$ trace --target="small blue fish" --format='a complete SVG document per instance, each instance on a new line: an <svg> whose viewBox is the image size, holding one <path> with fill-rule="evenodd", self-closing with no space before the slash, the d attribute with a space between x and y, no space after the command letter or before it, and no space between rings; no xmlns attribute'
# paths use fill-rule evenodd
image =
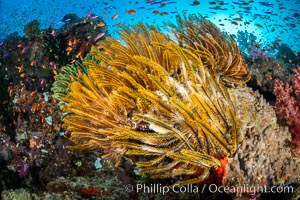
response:
<svg viewBox="0 0 300 200"><path fill-rule="evenodd" d="M109 6L104 8L105 10L116 9L116 7L114 6Z"/></svg>
<svg viewBox="0 0 300 200"><path fill-rule="evenodd" d="M9 56L10 54L7 52L5 52L3 56L5 58Z"/></svg>
<svg viewBox="0 0 300 200"><path fill-rule="evenodd" d="M68 18L63 21L63 22L67 22L71 20L71 18Z"/></svg>
<svg viewBox="0 0 300 200"><path fill-rule="evenodd" d="M98 40L104 36L106 34L102 32L100 33L95 37L91 40L93 41L91 42L96 43L97 41Z"/></svg>

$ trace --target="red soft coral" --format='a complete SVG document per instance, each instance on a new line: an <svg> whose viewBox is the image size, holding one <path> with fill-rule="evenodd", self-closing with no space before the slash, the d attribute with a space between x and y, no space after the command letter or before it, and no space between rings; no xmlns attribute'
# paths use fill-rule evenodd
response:
<svg viewBox="0 0 300 200"><path fill-rule="evenodd" d="M291 147L293 154L300 158L300 67L292 69L294 73L290 84L286 82L284 84L281 80L277 79L274 82L274 88L273 92L276 97L275 109L279 120L284 120L288 124L289 128L293 135L292 145Z"/></svg>

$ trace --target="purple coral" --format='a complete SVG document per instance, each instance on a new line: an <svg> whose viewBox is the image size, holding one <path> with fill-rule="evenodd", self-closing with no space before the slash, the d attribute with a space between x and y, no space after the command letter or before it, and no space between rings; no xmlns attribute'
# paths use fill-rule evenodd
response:
<svg viewBox="0 0 300 200"><path fill-rule="evenodd" d="M19 177L24 178L22 177L26 177L29 173L29 167L27 163L23 160L21 159L19 162L19 166L18 173Z"/></svg>

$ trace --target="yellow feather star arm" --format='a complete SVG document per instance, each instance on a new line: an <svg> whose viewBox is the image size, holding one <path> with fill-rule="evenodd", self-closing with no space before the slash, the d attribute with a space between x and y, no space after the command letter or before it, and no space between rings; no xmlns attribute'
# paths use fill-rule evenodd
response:
<svg viewBox="0 0 300 200"><path fill-rule="evenodd" d="M179 45L184 47L201 57L211 70L216 70L220 75L224 76L224 80L236 84L243 84L249 80L250 74L245 67L241 67L241 56L237 45L231 37L227 35L222 33L219 29L210 22L209 22L202 17L201 16L191 15L183 19L178 16L178 22L179 26L173 25L174 29L173 31L175 35L177 40L179 41ZM233 63L228 63L228 58L232 56ZM207 52L203 55L202 52Z"/></svg>
<svg viewBox="0 0 300 200"><path fill-rule="evenodd" d="M172 186L175 186L189 185L202 182L208 178L210 173L209 169L208 168L204 168L204 169L201 175L196 178L189 179L187 180L175 182L177 183Z"/></svg>

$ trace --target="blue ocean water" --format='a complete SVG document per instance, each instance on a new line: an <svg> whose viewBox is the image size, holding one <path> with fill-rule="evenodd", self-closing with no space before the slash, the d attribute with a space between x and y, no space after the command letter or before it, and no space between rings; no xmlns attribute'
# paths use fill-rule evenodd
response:
<svg viewBox="0 0 300 200"><path fill-rule="evenodd" d="M0 42L4 40L7 35L13 32L18 31L22 36L24 27L29 22L36 19L41 23L41 28L47 28L51 25L58 29L63 24L62 19L65 14L74 13L83 18L91 13L103 18L108 25L108 30L113 37L118 37L117 31L121 27L140 22L163 26L162 22L174 21L176 15L181 14L192 14L199 13L212 21L222 30L230 34L236 34L238 30L245 31L252 33L259 39L261 44L266 44L275 40L279 40L287 44L295 51L300 52L300 46L299 42L300 36L300 0L283 0L255 1L251 0L239 1L207 1L187 0L183 1L165 0L133 0L129 1L117 0L83 0L13 0L0 0ZM131 10L135 10L135 14L129 14Z"/></svg>

